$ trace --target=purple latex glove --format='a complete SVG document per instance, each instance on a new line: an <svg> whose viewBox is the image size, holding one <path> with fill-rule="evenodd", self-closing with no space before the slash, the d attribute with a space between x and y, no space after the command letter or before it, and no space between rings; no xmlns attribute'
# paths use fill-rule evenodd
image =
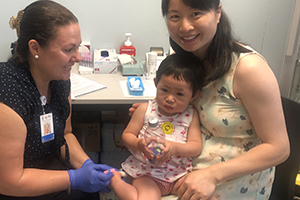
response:
<svg viewBox="0 0 300 200"><path fill-rule="evenodd" d="M110 172L106 174L103 173L103 172L112 168L112 167L106 165L100 164L94 164L94 163L91 159L87 159L83 164L81 168L74 170L68 170L69 175L70 179L71 185L70 184L71 189L75 189L91 193L101 191L105 192L109 192L109 188L107 187L110 182L111 178L114 175Z"/></svg>

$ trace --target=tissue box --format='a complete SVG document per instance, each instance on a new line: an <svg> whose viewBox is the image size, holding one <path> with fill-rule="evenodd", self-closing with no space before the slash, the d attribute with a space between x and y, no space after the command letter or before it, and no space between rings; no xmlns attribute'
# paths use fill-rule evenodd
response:
<svg viewBox="0 0 300 200"><path fill-rule="evenodd" d="M94 73L107 74L117 73L118 60L117 57L115 49L94 49Z"/></svg>
<svg viewBox="0 0 300 200"><path fill-rule="evenodd" d="M122 64L122 75L125 76L130 76L143 75L144 71L144 67L142 62L140 58L138 57L132 57L133 61L134 62L130 63Z"/></svg>
<svg viewBox="0 0 300 200"><path fill-rule="evenodd" d="M144 87L142 82L141 77L134 77L130 76L128 77L127 78L127 83L130 95L141 96L142 96L144 91Z"/></svg>

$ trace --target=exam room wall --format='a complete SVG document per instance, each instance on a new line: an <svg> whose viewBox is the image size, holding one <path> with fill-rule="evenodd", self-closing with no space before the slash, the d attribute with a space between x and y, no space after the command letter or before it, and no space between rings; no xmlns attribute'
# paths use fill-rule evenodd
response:
<svg viewBox="0 0 300 200"><path fill-rule="evenodd" d="M164 48L165 52L169 50L168 36L168 32L165 25L165 21L161 14L161 0L59 0L55 0L67 7L78 17L81 28L83 42L91 42L91 49L98 48L115 48L118 52L125 39L124 33L131 32L133 44L136 48L138 56L144 59L145 52L148 52L151 46ZM222 0L223 7L228 14L232 22L234 31L242 41L247 43L265 56L279 81L281 74L290 24L293 11L294 0ZM10 55L10 43L16 40L16 32L10 29L8 23L9 19L12 15L16 15L18 11L33 1L31 0L15 0L7 1L1 0L0 7L0 25L1 29L0 46L0 62L6 61Z"/></svg>

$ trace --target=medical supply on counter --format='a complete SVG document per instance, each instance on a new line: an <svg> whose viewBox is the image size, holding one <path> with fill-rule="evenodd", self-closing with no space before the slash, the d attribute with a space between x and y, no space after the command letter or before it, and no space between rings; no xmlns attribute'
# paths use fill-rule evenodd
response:
<svg viewBox="0 0 300 200"><path fill-rule="evenodd" d="M154 75L156 74L157 66L157 53L155 52L148 52L147 54L146 52L146 57L147 71L149 74L150 75Z"/></svg>
<svg viewBox="0 0 300 200"><path fill-rule="evenodd" d="M130 42L130 38L132 34L130 33L125 33L125 35L127 38L123 45L120 48L120 54L127 54L133 56L137 55L136 54L136 50L134 46L133 47L131 40Z"/></svg>
<svg viewBox="0 0 300 200"><path fill-rule="evenodd" d="M164 56L164 52L163 47L150 47L150 52L156 52L158 57L160 56Z"/></svg>
<svg viewBox="0 0 300 200"><path fill-rule="evenodd" d="M143 66L143 64L140 58L138 57L131 56L127 54L117 54L117 56L119 60L121 67L120 65L120 70L123 76L132 76L143 75L144 71Z"/></svg>
<svg viewBox="0 0 300 200"><path fill-rule="evenodd" d="M94 70L93 65L93 56L91 51L90 50L90 42L83 42L79 47L79 52L81 56L81 61L77 64L79 65L78 69L78 73L84 75L88 74L92 74Z"/></svg>
<svg viewBox="0 0 300 200"><path fill-rule="evenodd" d="M79 74L83 74L84 75L88 74L92 74L94 70L93 65L92 52L82 52L80 53L81 57L81 61L79 62L79 66L78 70Z"/></svg>
<svg viewBox="0 0 300 200"><path fill-rule="evenodd" d="M128 62L124 64L121 64L121 71L123 76L138 76L143 75L144 71L143 63L139 57L130 57L132 58L132 62Z"/></svg>
<svg viewBox="0 0 300 200"><path fill-rule="evenodd" d="M150 47L150 52L147 52L145 55L144 72L143 77L147 80L153 79L156 75L156 72L160 64L166 57L166 55L164 55L164 51L162 47Z"/></svg>
<svg viewBox="0 0 300 200"><path fill-rule="evenodd" d="M127 77L127 83L130 95L141 96L143 95L144 89L143 83L141 79L141 77Z"/></svg>
<svg viewBox="0 0 300 200"><path fill-rule="evenodd" d="M118 60L117 55L115 49L94 49L94 73L97 74L97 73L104 74L110 74L117 73L118 64Z"/></svg>

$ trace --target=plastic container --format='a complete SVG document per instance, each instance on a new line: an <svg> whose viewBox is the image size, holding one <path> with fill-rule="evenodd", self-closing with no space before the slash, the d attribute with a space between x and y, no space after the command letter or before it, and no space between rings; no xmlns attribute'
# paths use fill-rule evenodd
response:
<svg viewBox="0 0 300 200"><path fill-rule="evenodd" d="M156 74L157 62L157 53L155 52L149 52L148 55L147 65L148 65L147 69L150 75L154 75Z"/></svg>
<svg viewBox="0 0 300 200"><path fill-rule="evenodd" d="M136 54L136 50L134 46L133 47L131 40L130 42L131 33L125 33L125 35L127 38L123 45L120 48L120 54L127 54L133 56L137 55Z"/></svg>
<svg viewBox="0 0 300 200"><path fill-rule="evenodd" d="M155 161L156 156L161 155L163 150L165 147L165 135L163 129L159 126L158 119L156 118L149 118L148 121L148 126L146 130L145 131L144 135L147 146L150 151L152 151L152 156L153 154L154 158L153 160L149 160L149 162L153 164L157 164L156 159Z"/></svg>
<svg viewBox="0 0 300 200"><path fill-rule="evenodd" d="M127 83L130 95L141 96L142 96L144 91L144 87L143 83L141 79L141 77L134 77L131 76L127 77Z"/></svg>

